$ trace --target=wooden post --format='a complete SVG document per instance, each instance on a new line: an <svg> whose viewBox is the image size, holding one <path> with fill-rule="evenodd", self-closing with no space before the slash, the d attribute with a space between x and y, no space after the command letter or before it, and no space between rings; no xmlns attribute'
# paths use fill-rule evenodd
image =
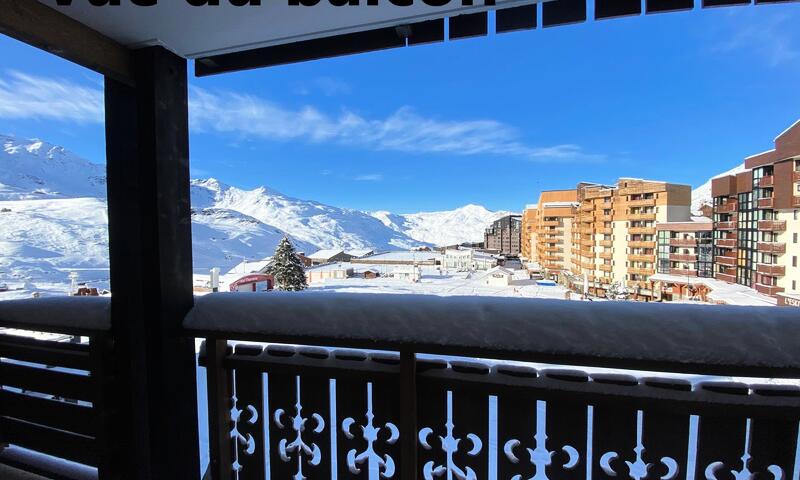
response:
<svg viewBox="0 0 800 480"><path fill-rule="evenodd" d="M188 94L186 61L161 47L150 47L134 52L135 88L106 77L105 97L112 308L112 334L119 377L117 395L123 410L121 417L126 420L118 435L120 450L129 453L122 468L127 477L139 479L196 478L199 474L195 360L194 341L182 336L182 320L193 304L188 131Z"/></svg>
<svg viewBox="0 0 800 480"><path fill-rule="evenodd" d="M222 362L226 355L227 347L227 340L206 339L206 361L209 441L210 459L209 470L211 480L229 480L233 478L232 459L231 424L230 415L232 394L231 389L231 376L228 370L223 367Z"/></svg>

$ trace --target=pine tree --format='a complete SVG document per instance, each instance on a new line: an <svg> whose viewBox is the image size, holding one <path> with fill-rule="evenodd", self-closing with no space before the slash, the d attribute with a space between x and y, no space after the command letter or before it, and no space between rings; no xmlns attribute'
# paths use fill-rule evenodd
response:
<svg viewBox="0 0 800 480"><path fill-rule="evenodd" d="M277 247L274 255L266 268L266 273L273 276L277 290L291 291L299 291L307 288L307 284L304 270L304 266L296 254L293 246L287 236L284 236Z"/></svg>

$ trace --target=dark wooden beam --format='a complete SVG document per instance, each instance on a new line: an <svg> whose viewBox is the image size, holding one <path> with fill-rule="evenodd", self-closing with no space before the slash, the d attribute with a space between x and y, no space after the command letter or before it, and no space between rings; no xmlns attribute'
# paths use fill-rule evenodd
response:
<svg viewBox="0 0 800 480"><path fill-rule="evenodd" d="M199 473L194 341L181 336L181 321L193 305L188 126L188 90L186 61L161 47L149 47L135 52L135 89L107 77L105 87L109 225L112 303L112 334L119 378L117 396L124 410L120 416L126 420L120 429L120 451L129 452L125 467L115 471L131 472L130 478L195 478Z"/></svg>
<svg viewBox="0 0 800 480"><path fill-rule="evenodd" d="M133 56L130 50L96 31L58 11L35 0L0 0L0 32L18 40L49 52L126 84L133 85Z"/></svg>

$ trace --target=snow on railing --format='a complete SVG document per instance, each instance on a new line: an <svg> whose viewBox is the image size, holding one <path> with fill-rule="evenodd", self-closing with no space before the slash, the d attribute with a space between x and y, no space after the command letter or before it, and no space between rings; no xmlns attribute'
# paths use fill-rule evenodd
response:
<svg viewBox="0 0 800 480"><path fill-rule="evenodd" d="M199 297L183 324L190 333L202 337L338 347L392 350L412 350L416 352L575 365L739 376L800 378L800 353L796 339L800 337L800 318L794 310L771 307L746 307L650 304L627 302L588 302L480 297L444 297L421 295L342 294L301 292L260 295L223 293Z"/></svg>
<svg viewBox="0 0 800 480"><path fill-rule="evenodd" d="M28 299L12 300L0 302L0 327L10 327L36 331L76 334L106 331L110 329L110 297L69 297L65 296Z"/></svg>

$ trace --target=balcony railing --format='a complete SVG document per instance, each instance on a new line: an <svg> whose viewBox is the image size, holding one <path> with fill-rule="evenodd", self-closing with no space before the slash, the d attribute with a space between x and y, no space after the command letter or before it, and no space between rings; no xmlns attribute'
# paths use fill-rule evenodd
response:
<svg viewBox="0 0 800 480"><path fill-rule="evenodd" d="M785 276L785 266L781 265L768 264L758 263L757 266L757 271L759 274L771 276L775 277L778 276Z"/></svg>
<svg viewBox="0 0 800 480"><path fill-rule="evenodd" d="M17 449L3 451L2 443L8 444L76 463L73 474L98 476L102 478L118 478L123 472L115 471L109 460L114 448L114 420L112 407L114 382L108 299L84 297L67 302L62 299L48 298L33 300L0 302L0 327L40 331L61 334L62 341L0 333L0 463L9 463L24 470L43 472L55 467L54 461L43 461L38 465L32 462L32 457ZM74 336L88 337L88 343L72 343L65 340Z"/></svg>
<svg viewBox="0 0 800 480"><path fill-rule="evenodd" d="M774 183L774 178L772 175L768 175L763 177L759 179L759 187L764 188L769 188L773 187Z"/></svg>
<svg viewBox="0 0 800 480"><path fill-rule="evenodd" d="M793 196L792 199L792 203L793 207L800 207L800 196Z"/></svg>
<svg viewBox="0 0 800 480"><path fill-rule="evenodd" d="M716 228L719 230L735 230L737 227L737 222L735 221L724 221L720 222L716 222Z"/></svg>
<svg viewBox="0 0 800 480"><path fill-rule="evenodd" d="M758 199L757 204L758 208L766 209L770 209L774 208L774 198L772 197L767 197L769 198L764 198Z"/></svg>
<svg viewBox="0 0 800 480"><path fill-rule="evenodd" d="M800 182L800 171L794 171L793 174L793 178L792 176L793 183L795 183Z"/></svg>
<svg viewBox="0 0 800 480"><path fill-rule="evenodd" d="M655 260L655 254L629 254L627 257L629 261L634 262L642 262L653 263Z"/></svg>
<svg viewBox="0 0 800 480"><path fill-rule="evenodd" d="M716 263L723 265L732 267L736 265L737 258L735 256L725 255L718 255L714 257Z"/></svg>
<svg viewBox="0 0 800 480"><path fill-rule="evenodd" d="M714 213L732 213L737 211L737 202L731 201L726 203L718 205L714 207Z"/></svg>
<svg viewBox="0 0 800 480"><path fill-rule="evenodd" d="M600 246L605 247L612 247L613 245L613 241L611 240L600 240L599 243Z"/></svg>
<svg viewBox="0 0 800 480"><path fill-rule="evenodd" d="M655 206L655 199L651 198L652 199L647 199L631 200L628 202L628 206L631 207L642 207Z"/></svg>
<svg viewBox="0 0 800 480"><path fill-rule="evenodd" d="M757 251L763 253L782 254L786 252L786 244L782 242L757 242Z"/></svg>
<svg viewBox="0 0 800 480"><path fill-rule="evenodd" d="M683 276L697 276L697 271L695 270L689 269L685 269L671 268L670 270L670 274L672 275Z"/></svg>
<svg viewBox="0 0 800 480"><path fill-rule="evenodd" d="M633 240L628 242L628 246L631 248L646 248L653 249L657 246L655 241L639 241Z"/></svg>
<svg viewBox="0 0 800 480"><path fill-rule="evenodd" d="M716 239L715 242L716 246L723 248L736 248L736 239Z"/></svg>
<svg viewBox="0 0 800 480"><path fill-rule="evenodd" d="M782 232L786 230L786 221L764 220L759 220L758 223L758 230L765 231Z"/></svg>
<svg viewBox="0 0 800 480"><path fill-rule="evenodd" d="M670 246L683 247L697 247L697 239L693 238L683 239L685 238L671 238L669 242Z"/></svg>
<svg viewBox="0 0 800 480"><path fill-rule="evenodd" d="M784 291L785 288L772 285L766 285L758 283L755 286L756 291L765 295L774 296Z"/></svg>
<svg viewBox="0 0 800 480"><path fill-rule="evenodd" d="M656 220L656 213L636 213L634 214L628 214L628 220L635 221L652 221Z"/></svg>
<svg viewBox="0 0 800 480"><path fill-rule="evenodd" d="M732 283L736 283L736 276L732 274L728 274L719 272L716 272L714 276L717 279L725 282Z"/></svg>
<svg viewBox="0 0 800 480"><path fill-rule="evenodd" d="M656 231L657 230L653 227L633 227L629 228L629 233L632 234L655 235Z"/></svg>
<svg viewBox="0 0 800 480"><path fill-rule="evenodd" d="M578 477L591 470L592 478L627 477L641 461L655 476L703 478L704 473L742 469L742 455L752 459L751 472L785 478L793 468L800 415L799 388L756 381L751 384L711 379L707 375L768 378L800 378L799 323L792 309L604 302L592 303L503 298L307 293L214 294L199 298L184 322L184 336L204 339L198 362L206 372L207 410L209 460L206 476L215 480L282 478L395 478L399 480L444 478L487 479L531 478L543 471L550 478ZM0 390L0 436L12 447L0 454L0 461L12 463L16 446L57 457L100 466L94 474L102 480L126 476L106 468L122 433L108 427L119 412L115 397L103 393L114 388L114 367L125 362L113 358L112 342L105 341L109 332L108 299L79 303L77 299L39 299L0 305L0 325L90 335L90 346L41 344L31 340L2 338L1 385L19 388ZM92 403L66 401L83 396L84 389L66 381L78 368ZM547 448L547 457L525 453ZM187 442L177 431L173 442ZM24 367L26 375L8 375ZM610 374L604 368L626 369Z"/></svg>
<svg viewBox="0 0 800 480"><path fill-rule="evenodd" d="M669 254L669 261L685 262L692 263L697 261L697 255L689 254L684 254L673 253Z"/></svg>

